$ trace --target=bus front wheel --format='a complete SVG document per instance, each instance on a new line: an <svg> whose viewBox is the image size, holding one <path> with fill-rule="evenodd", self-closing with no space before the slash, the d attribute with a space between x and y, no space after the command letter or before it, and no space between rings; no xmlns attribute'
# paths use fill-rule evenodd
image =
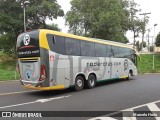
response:
<svg viewBox="0 0 160 120"><path fill-rule="evenodd" d="M90 76L89 74L88 80L86 82L86 87L90 89L95 87L96 83L96 77L95 76L91 74Z"/></svg>
<svg viewBox="0 0 160 120"><path fill-rule="evenodd" d="M132 74L132 70L130 70L128 74L127 80L131 80L131 79L133 75Z"/></svg>
<svg viewBox="0 0 160 120"><path fill-rule="evenodd" d="M77 76L75 80L75 90L78 91L82 90L84 87L84 78L81 76Z"/></svg>

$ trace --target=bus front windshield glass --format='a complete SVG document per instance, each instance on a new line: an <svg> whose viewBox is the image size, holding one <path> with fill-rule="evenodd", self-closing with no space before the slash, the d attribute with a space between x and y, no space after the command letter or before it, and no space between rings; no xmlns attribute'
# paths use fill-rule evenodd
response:
<svg viewBox="0 0 160 120"><path fill-rule="evenodd" d="M39 31L38 30L34 31L25 33L19 35L17 39L17 54L18 58L22 58L33 57L39 57L40 55L39 39Z"/></svg>

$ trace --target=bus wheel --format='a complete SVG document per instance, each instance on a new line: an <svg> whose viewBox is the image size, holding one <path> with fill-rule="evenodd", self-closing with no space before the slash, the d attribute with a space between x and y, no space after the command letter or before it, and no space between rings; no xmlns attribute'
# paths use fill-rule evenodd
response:
<svg viewBox="0 0 160 120"><path fill-rule="evenodd" d="M84 78L81 76L77 76L75 80L75 90L78 91L82 90L84 87Z"/></svg>
<svg viewBox="0 0 160 120"><path fill-rule="evenodd" d="M88 80L86 82L86 87L90 89L95 87L96 83L96 77L95 76L91 74L90 76L89 74Z"/></svg>
<svg viewBox="0 0 160 120"><path fill-rule="evenodd" d="M128 74L127 80L131 80L132 73L131 69Z"/></svg>

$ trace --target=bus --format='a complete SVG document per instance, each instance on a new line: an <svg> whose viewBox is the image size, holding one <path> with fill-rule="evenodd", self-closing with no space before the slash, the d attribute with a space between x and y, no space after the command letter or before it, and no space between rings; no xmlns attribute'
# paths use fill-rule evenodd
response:
<svg viewBox="0 0 160 120"><path fill-rule="evenodd" d="M42 90L54 90L65 89L70 87L74 87L78 91L84 88L94 88L97 82L105 80L124 79L129 79L137 74L137 59L135 50L131 48L127 45L122 43L105 40L98 39L94 38L90 38L68 34L63 33L55 31L43 29L39 29L32 31L23 33L18 36L17 41L17 51L18 63L17 67L19 74L21 83L24 87L33 89Z"/></svg>

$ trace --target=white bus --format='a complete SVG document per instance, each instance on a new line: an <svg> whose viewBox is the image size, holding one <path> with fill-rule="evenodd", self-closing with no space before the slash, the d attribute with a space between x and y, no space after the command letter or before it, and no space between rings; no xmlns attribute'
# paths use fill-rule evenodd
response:
<svg viewBox="0 0 160 120"><path fill-rule="evenodd" d="M91 88L95 87L96 83L103 80L128 79L132 76L137 74L136 62L137 63L136 55L134 49L130 48L128 45L116 42L109 41L78 36L70 34L66 34L59 32L54 31L50 30L40 29L33 31L27 32L19 35L17 39L17 47L18 65L18 69L20 77L21 84L28 88L42 90L55 90L68 88L74 86L77 91L81 90L85 87L87 88Z"/></svg>

